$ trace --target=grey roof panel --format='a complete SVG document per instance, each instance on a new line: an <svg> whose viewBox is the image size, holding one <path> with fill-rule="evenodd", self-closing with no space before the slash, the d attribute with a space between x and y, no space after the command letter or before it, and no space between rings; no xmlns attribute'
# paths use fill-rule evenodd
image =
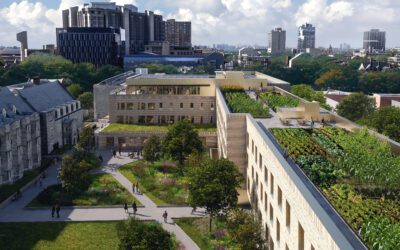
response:
<svg viewBox="0 0 400 250"><path fill-rule="evenodd" d="M15 96L8 88L4 87L0 89L0 125L9 124L13 122L21 119L25 116L30 115L35 112L18 96ZM5 118L2 113L5 108L5 110L7 114ZM17 113L14 113L13 107L15 106L16 108Z"/></svg>

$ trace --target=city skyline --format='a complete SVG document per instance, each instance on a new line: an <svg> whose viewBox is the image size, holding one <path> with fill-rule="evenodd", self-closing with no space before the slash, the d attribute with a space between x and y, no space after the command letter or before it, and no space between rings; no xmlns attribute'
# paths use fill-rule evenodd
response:
<svg viewBox="0 0 400 250"><path fill-rule="evenodd" d="M387 48L400 46L400 34L397 30L400 21L396 19L400 10L400 3L393 0L381 1L371 1L363 0L356 3L349 1L308 0L285 0L275 1L269 0L257 1L247 0L239 3L235 0L224 0L218 1L202 0L203 4L195 4L191 1L169 1L117 0L117 4L132 3L137 4L139 11L152 10L163 15L165 19L174 18L178 20L192 21L193 39L193 44L211 45L215 43L248 44L254 44L267 45L267 37L268 31L276 27L281 27L287 31L287 47L296 47L298 26L306 22L312 23L317 29L316 47L327 47L331 44L336 48L342 43L348 43L354 48L361 48L363 32L372 29L380 29L387 32ZM8 46L17 45L14 36L9 36L10 32L28 30L30 47L39 48L44 44L55 43L55 28L62 25L61 10L88 1L76 0L50 1L46 0L36 1L13 1L7 0L0 3L0 19L2 26L0 33L0 45Z"/></svg>

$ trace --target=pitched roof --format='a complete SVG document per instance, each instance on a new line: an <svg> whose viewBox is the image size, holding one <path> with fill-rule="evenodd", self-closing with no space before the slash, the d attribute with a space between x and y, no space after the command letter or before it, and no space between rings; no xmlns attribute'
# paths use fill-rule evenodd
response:
<svg viewBox="0 0 400 250"><path fill-rule="evenodd" d="M15 95L14 95L7 87L0 88L0 125L9 124L21 119L26 116L34 113L34 110L25 103L20 97ZM4 117L3 111L6 115Z"/></svg>
<svg viewBox="0 0 400 250"><path fill-rule="evenodd" d="M74 101L73 97L69 94L67 90L58 82L50 82L44 83L38 85L32 84L26 85L22 88L16 89L21 97L23 98L25 102L29 104L34 110L40 112L49 110L61 105Z"/></svg>

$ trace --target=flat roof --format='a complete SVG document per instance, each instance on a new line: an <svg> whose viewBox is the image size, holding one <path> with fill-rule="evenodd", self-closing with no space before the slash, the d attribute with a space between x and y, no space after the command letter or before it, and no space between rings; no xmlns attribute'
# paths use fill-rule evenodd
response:
<svg viewBox="0 0 400 250"><path fill-rule="evenodd" d="M144 74L138 76L137 79L198 79L211 78L215 78L215 76L209 75L186 75L184 74L180 75L162 74Z"/></svg>

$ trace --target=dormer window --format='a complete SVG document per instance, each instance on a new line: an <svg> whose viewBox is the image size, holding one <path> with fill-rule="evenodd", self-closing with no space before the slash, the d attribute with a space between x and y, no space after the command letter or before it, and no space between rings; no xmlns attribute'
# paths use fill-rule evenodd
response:
<svg viewBox="0 0 400 250"><path fill-rule="evenodd" d="M13 113L16 114L17 114L18 111L17 110L16 106L14 104L13 106Z"/></svg>
<svg viewBox="0 0 400 250"><path fill-rule="evenodd" d="M2 109L2 114L4 118L7 118L7 112L5 108Z"/></svg>

